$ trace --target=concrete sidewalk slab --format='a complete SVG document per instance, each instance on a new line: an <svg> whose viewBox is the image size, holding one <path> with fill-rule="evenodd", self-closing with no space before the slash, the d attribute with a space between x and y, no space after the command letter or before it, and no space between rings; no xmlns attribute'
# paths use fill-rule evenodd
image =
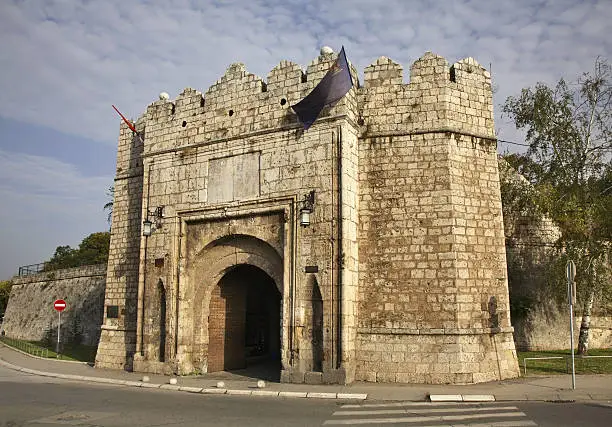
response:
<svg viewBox="0 0 612 427"><path fill-rule="evenodd" d="M308 393L306 392L298 392L282 391L280 392L279 393L279 397L283 397L302 398L306 398Z"/></svg>
<svg viewBox="0 0 612 427"><path fill-rule="evenodd" d="M251 396L261 396L274 397L278 397L279 395L279 391L274 391L258 390L254 390L251 392Z"/></svg>
<svg viewBox="0 0 612 427"><path fill-rule="evenodd" d="M214 388L203 388L203 389L201 392L204 394L226 394L227 390L226 389Z"/></svg>
<svg viewBox="0 0 612 427"><path fill-rule="evenodd" d="M186 391L192 393L201 393L203 389L202 387L194 387L184 386L180 386L179 389L181 391Z"/></svg>
<svg viewBox="0 0 612 427"><path fill-rule="evenodd" d="M495 400L495 396L491 395L462 395L462 398L463 402L494 402Z"/></svg>
<svg viewBox="0 0 612 427"><path fill-rule="evenodd" d="M177 385L163 384L158 387L161 389L175 391L181 391L180 388L181 387Z"/></svg>
<svg viewBox="0 0 612 427"><path fill-rule="evenodd" d="M463 399L461 395L450 394L446 395L442 394L437 394L435 395L430 395L429 397L431 402L459 402L463 401Z"/></svg>
<svg viewBox="0 0 612 427"><path fill-rule="evenodd" d="M195 376L178 377L177 392L198 393L190 390L201 389L200 394L220 394L261 396L281 398L316 398L329 399L334 398L340 400L364 401L427 402L431 395L450 395L461 396L461 401L465 402L491 395L497 401L612 401L612 375L586 375L577 377L575 390L571 390L571 377L567 375L544 377L531 377L468 385L387 384L358 382L348 385L313 385L266 382L266 390L257 389L257 379L225 372ZM81 363L64 363L60 361L34 358L16 351L0 343L0 365L26 374L60 378L61 374L65 379L123 386L158 389L174 390L166 386L172 376L155 375L97 368ZM216 388L217 381L225 382L224 388ZM149 376L150 382L142 382L143 375Z"/></svg>
<svg viewBox="0 0 612 427"><path fill-rule="evenodd" d="M336 399L337 397L337 393L329 393L313 392L309 392L307 395L308 398L312 398L331 399Z"/></svg>
<svg viewBox="0 0 612 427"><path fill-rule="evenodd" d="M238 390L234 390L228 389L226 393L226 394L230 395L249 396L252 394L252 390L241 390L243 389Z"/></svg>
<svg viewBox="0 0 612 427"><path fill-rule="evenodd" d="M351 400L355 399L356 400L363 400L367 399L367 394L363 393L364 394L350 393L338 393L337 396L338 399L344 399Z"/></svg>
<svg viewBox="0 0 612 427"><path fill-rule="evenodd" d="M145 388L159 388L160 386L160 384L146 383L141 383L140 387Z"/></svg>

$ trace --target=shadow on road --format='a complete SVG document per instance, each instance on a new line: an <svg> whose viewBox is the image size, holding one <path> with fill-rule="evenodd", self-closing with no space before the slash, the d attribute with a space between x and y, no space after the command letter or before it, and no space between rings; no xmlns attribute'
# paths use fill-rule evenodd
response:
<svg viewBox="0 0 612 427"><path fill-rule="evenodd" d="M268 382L280 383L280 361L268 360L247 363L247 367L243 369L210 373L202 375L203 378L230 380L264 380Z"/></svg>

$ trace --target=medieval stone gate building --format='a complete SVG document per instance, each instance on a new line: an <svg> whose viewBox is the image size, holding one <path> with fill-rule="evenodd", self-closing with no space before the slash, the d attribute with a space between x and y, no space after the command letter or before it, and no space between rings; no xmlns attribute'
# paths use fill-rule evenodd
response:
<svg viewBox="0 0 612 427"><path fill-rule="evenodd" d="M237 369L263 357L277 364L282 381L347 383L357 380L391 382L470 383L518 376L518 368L510 324L504 240L489 73L469 57L450 66L445 59L428 52L411 66L409 84L403 84L402 67L384 56L366 68L363 86L356 85L335 107L326 109L312 127L304 132L290 108L317 85L337 56L324 50L305 72L296 64L283 60L263 81L235 63L205 94L187 88L174 100L161 99L151 104L136 124L142 140L122 124L120 133L104 322L95 365L102 367L131 368L139 371L187 373ZM305 207L311 211L309 221L300 216Z"/></svg>

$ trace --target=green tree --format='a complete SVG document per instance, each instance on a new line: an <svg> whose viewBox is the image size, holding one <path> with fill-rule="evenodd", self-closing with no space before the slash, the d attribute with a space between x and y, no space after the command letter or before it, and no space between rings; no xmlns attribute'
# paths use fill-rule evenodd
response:
<svg viewBox="0 0 612 427"><path fill-rule="evenodd" d="M110 232L96 232L98 233L93 233L83 239L79 246L77 253L77 257L79 265L85 265L98 264L107 262L108 258L110 242Z"/></svg>
<svg viewBox="0 0 612 427"><path fill-rule="evenodd" d="M549 263L549 256L550 248L546 248L544 243L539 235L539 230L543 227L544 213L538 204L536 191L529 181L517 171L521 163L528 161L514 154L507 154L499 159L500 190L501 194L505 237L509 292L512 324L527 319L533 308L543 300L550 300L547 293L546 268Z"/></svg>
<svg viewBox="0 0 612 427"><path fill-rule="evenodd" d="M10 294L12 286L13 285L11 281L0 281L0 316L2 316L5 312L7 307Z"/></svg>
<svg viewBox="0 0 612 427"><path fill-rule="evenodd" d="M114 185L110 187L109 187L106 194L110 199L105 205L104 204L103 210L108 211L107 218L108 223L111 224L112 220L112 216L114 203Z"/></svg>
<svg viewBox="0 0 612 427"><path fill-rule="evenodd" d="M77 250L72 248L68 245L64 246L58 246L56 249L54 254L50 260L46 263L45 267L45 271L61 269L74 267L78 265L76 254Z"/></svg>
<svg viewBox="0 0 612 427"><path fill-rule="evenodd" d="M54 255L45 265L45 271L89 265L106 263L108 259L109 248L110 244L110 232L98 232L91 234L83 239L80 244L78 249L74 249L69 246L61 246L57 247Z"/></svg>
<svg viewBox="0 0 612 427"><path fill-rule="evenodd" d="M590 317L594 301L599 298L604 301L610 294L610 261L612 185L610 181L611 170L610 159L612 152L612 70L607 60L597 58L593 71L583 74L574 84L568 84L563 78L552 88L540 82L532 88L523 89L520 96L508 98L502 111L515 122L516 128L526 130L526 137L529 147L525 155L517 155L508 161L532 183L540 207L562 229L558 244L563 250L565 259L573 259L577 266L578 299L582 307L582 318L578 348L579 354L586 354L588 347Z"/></svg>

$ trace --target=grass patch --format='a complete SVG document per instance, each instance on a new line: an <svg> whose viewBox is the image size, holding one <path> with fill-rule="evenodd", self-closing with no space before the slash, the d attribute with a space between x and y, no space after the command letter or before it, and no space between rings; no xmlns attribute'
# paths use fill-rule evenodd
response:
<svg viewBox="0 0 612 427"><path fill-rule="evenodd" d="M14 339L3 336L0 341L9 346L20 350L32 355L45 358L86 362L94 362L97 349L96 346L89 346L69 343L63 344L59 356L55 351L55 344L51 345L38 341L27 341Z"/></svg>
<svg viewBox="0 0 612 427"><path fill-rule="evenodd" d="M559 359L537 360L527 360L527 376L536 375L543 375L566 374L571 373L571 354L570 350L554 350L552 351L541 351L517 352L519 362L522 375L525 375L525 358L542 357L560 357ZM574 357L575 370L576 374L612 374L612 349L590 349L586 358L576 355ZM609 357L591 357L593 356L611 356Z"/></svg>

